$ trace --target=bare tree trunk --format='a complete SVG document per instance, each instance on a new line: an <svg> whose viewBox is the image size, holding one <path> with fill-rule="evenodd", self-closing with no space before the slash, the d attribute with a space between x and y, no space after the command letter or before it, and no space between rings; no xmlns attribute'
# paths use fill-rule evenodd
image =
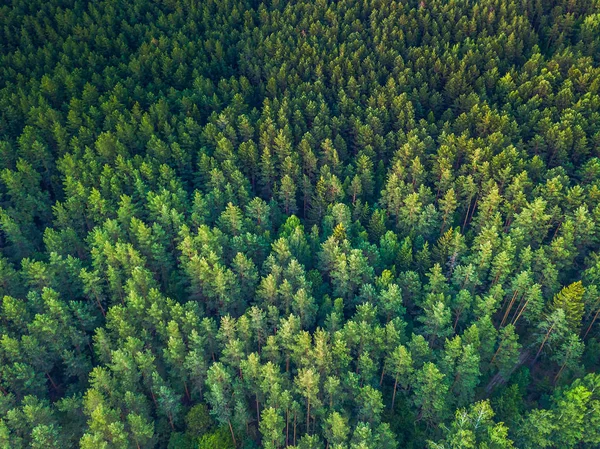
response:
<svg viewBox="0 0 600 449"><path fill-rule="evenodd" d="M592 321L588 327L583 337L583 339L585 339L599 315L600 313L600 307L594 316L594 317Z"/></svg>
<svg viewBox="0 0 600 449"><path fill-rule="evenodd" d="M498 348L495 352L490 362L490 365L492 365L495 359L503 345L504 341L501 341Z"/></svg>
<svg viewBox="0 0 600 449"><path fill-rule="evenodd" d="M260 422L260 413L258 397L259 396L255 395L256 410L257 416L257 426Z"/></svg>
<svg viewBox="0 0 600 449"><path fill-rule="evenodd" d="M504 324L508 316L511 309L514 304L517 294L518 296L519 290L516 290L513 295L509 304L508 305L500 325L501 328Z"/></svg>
<svg viewBox="0 0 600 449"><path fill-rule="evenodd" d="M98 295L94 295L98 306L104 318L106 318L106 313L104 308L101 303L99 298Z"/></svg>
<svg viewBox="0 0 600 449"><path fill-rule="evenodd" d="M474 214L477 208L478 204L478 202L480 194L478 193L475 199L475 201L471 211L471 216L469 220L469 224L471 222L474 216Z"/></svg>
<svg viewBox="0 0 600 449"><path fill-rule="evenodd" d="M310 400L311 399L307 398L307 432L309 435L310 431Z"/></svg>
<svg viewBox="0 0 600 449"><path fill-rule="evenodd" d="M154 403L155 407L159 407L158 406L155 395L153 392L152 388L150 388L151 395Z"/></svg>
<svg viewBox="0 0 600 449"><path fill-rule="evenodd" d="M444 231L445 225L446 225L447 215L444 215L443 221L442 225L440 229L440 235L442 235Z"/></svg>
<svg viewBox="0 0 600 449"><path fill-rule="evenodd" d="M563 371L566 365L566 361L561 367L558 373L557 374L554 379L554 384L556 384L556 383Z"/></svg>
<svg viewBox="0 0 600 449"><path fill-rule="evenodd" d="M453 331L456 332L456 329L458 321L462 312L462 310L461 310L457 312L455 321L453 327Z"/></svg>
<svg viewBox="0 0 600 449"><path fill-rule="evenodd" d="M289 408L286 408L286 448L289 444Z"/></svg>
<svg viewBox="0 0 600 449"><path fill-rule="evenodd" d="M551 240L555 240L554 239L556 236L559 230L562 225L562 221L561 223L560 221L555 231Z"/></svg>
<svg viewBox="0 0 600 449"><path fill-rule="evenodd" d="M296 438L297 420L297 412L295 409L294 414L294 422L293 439L293 445L296 446Z"/></svg>
<svg viewBox="0 0 600 449"><path fill-rule="evenodd" d="M467 220L468 219L471 206L471 203L472 199L469 199L468 207L466 213L463 224L462 228L462 232L464 232L465 228L466 228Z"/></svg>
<svg viewBox="0 0 600 449"><path fill-rule="evenodd" d="M232 438L234 445L234 447L237 447L237 443L235 438L232 426L230 420L228 420L228 422Z"/></svg>
<svg viewBox="0 0 600 449"><path fill-rule="evenodd" d="M58 387L53 379L48 372L46 375L55 391L57 392L59 391Z"/></svg>
<svg viewBox="0 0 600 449"><path fill-rule="evenodd" d="M523 313L527 306L529 302L529 299L528 299L523 306L518 314L515 318L512 324L514 325L512 326L516 326L516 324L519 319Z"/></svg>
<svg viewBox="0 0 600 449"><path fill-rule="evenodd" d="M396 374L395 380L393 392L392 403L392 407L391 405L392 413L394 408L395 403L395 399L397 391L398 377Z"/></svg>
<svg viewBox="0 0 600 449"><path fill-rule="evenodd" d="M549 337L549 336L553 329L554 325L553 323L552 325L549 329L534 359L534 365L537 360L543 348Z"/></svg>
<svg viewBox="0 0 600 449"><path fill-rule="evenodd" d="M186 395L187 400L190 401L191 399L191 398L186 381L183 382Z"/></svg>

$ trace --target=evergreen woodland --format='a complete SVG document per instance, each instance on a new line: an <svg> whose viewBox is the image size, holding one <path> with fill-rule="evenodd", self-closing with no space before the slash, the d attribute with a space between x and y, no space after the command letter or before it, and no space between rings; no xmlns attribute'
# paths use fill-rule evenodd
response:
<svg viewBox="0 0 600 449"><path fill-rule="evenodd" d="M11 0L0 4L0 449L284 449L557 449L600 448L600 0L129 0Z"/></svg>

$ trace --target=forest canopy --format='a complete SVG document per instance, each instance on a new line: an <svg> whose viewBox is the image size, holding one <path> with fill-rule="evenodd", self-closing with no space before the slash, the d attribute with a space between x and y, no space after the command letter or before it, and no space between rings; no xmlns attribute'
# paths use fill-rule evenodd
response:
<svg viewBox="0 0 600 449"><path fill-rule="evenodd" d="M477 449L600 448L600 0L339 0L163 0L155 1L13 0L0 6L0 449L213 449Z"/></svg>

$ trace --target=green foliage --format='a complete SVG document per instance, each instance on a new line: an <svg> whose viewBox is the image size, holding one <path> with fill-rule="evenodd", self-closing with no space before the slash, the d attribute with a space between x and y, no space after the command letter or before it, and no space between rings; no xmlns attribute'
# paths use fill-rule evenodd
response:
<svg viewBox="0 0 600 449"><path fill-rule="evenodd" d="M452 448L484 448L505 449L514 448L513 443L508 437L508 428L502 423L496 423L493 421L494 413L488 401L481 401L470 406L469 410L461 409L457 411L455 417L450 426L445 431L446 435L443 441L435 442L429 441L427 446L433 449L438 449L447 447Z"/></svg>
<svg viewBox="0 0 600 449"><path fill-rule="evenodd" d="M186 429L186 434L193 438L197 438L200 437L209 431L213 425L213 421L210 415L208 408L205 404L201 403L195 405L190 408L185 417Z"/></svg>
<svg viewBox="0 0 600 449"><path fill-rule="evenodd" d="M570 386L555 393L552 398L550 409L534 410L526 415L519 431L519 435L522 440L521 447L573 447L580 443L583 447L593 447L600 442L600 435L595 424L599 419L597 407L597 388L599 381L597 374L589 374L584 378L578 379Z"/></svg>
<svg viewBox="0 0 600 449"><path fill-rule="evenodd" d="M182 433L178 432L172 433L168 444L167 449L193 449L197 448L197 445L192 438Z"/></svg>
<svg viewBox="0 0 600 449"><path fill-rule="evenodd" d="M577 330L580 328L581 322L584 312L584 307L583 298L585 290L580 280L565 287L555 295L552 304L553 309L561 309L564 311L567 323L572 329Z"/></svg>
<svg viewBox="0 0 600 449"><path fill-rule="evenodd" d="M0 448L125 448L234 447L382 449L429 447L523 448L598 447L597 392L600 252L600 24L598 0L518 2L505 0L460 2L422 1L151 1L14 0L0 6Z"/></svg>
<svg viewBox="0 0 600 449"><path fill-rule="evenodd" d="M199 449L210 449L214 448L233 449L235 446L232 440L228 428L222 427L212 432L208 433L203 436L198 440L196 448Z"/></svg>

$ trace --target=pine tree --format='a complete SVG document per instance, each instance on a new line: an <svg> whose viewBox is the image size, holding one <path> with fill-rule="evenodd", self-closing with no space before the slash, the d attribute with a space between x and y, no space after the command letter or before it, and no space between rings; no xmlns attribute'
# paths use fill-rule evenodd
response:
<svg viewBox="0 0 600 449"><path fill-rule="evenodd" d="M578 331L581 325L581 321L584 313L584 307L583 298L585 290L580 280L565 287L553 297L552 308L554 310L561 309L564 311L567 324L573 331Z"/></svg>
<svg viewBox="0 0 600 449"><path fill-rule="evenodd" d="M275 449L282 447L284 440L284 435L283 431L285 427L284 419L274 407L267 407L262 412L262 418L260 422L260 429L263 439L264 448Z"/></svg>
<svg viewBox="0 0 600 449"><path fill-rule="evenodd" d="M415 377L413 401L419 411L418 418L432 424L440 422L445 416L447 412L447 402L448 386L444 379L445 377L433 363L428 362L424 364L422 368L415 373Z"/></svg>

